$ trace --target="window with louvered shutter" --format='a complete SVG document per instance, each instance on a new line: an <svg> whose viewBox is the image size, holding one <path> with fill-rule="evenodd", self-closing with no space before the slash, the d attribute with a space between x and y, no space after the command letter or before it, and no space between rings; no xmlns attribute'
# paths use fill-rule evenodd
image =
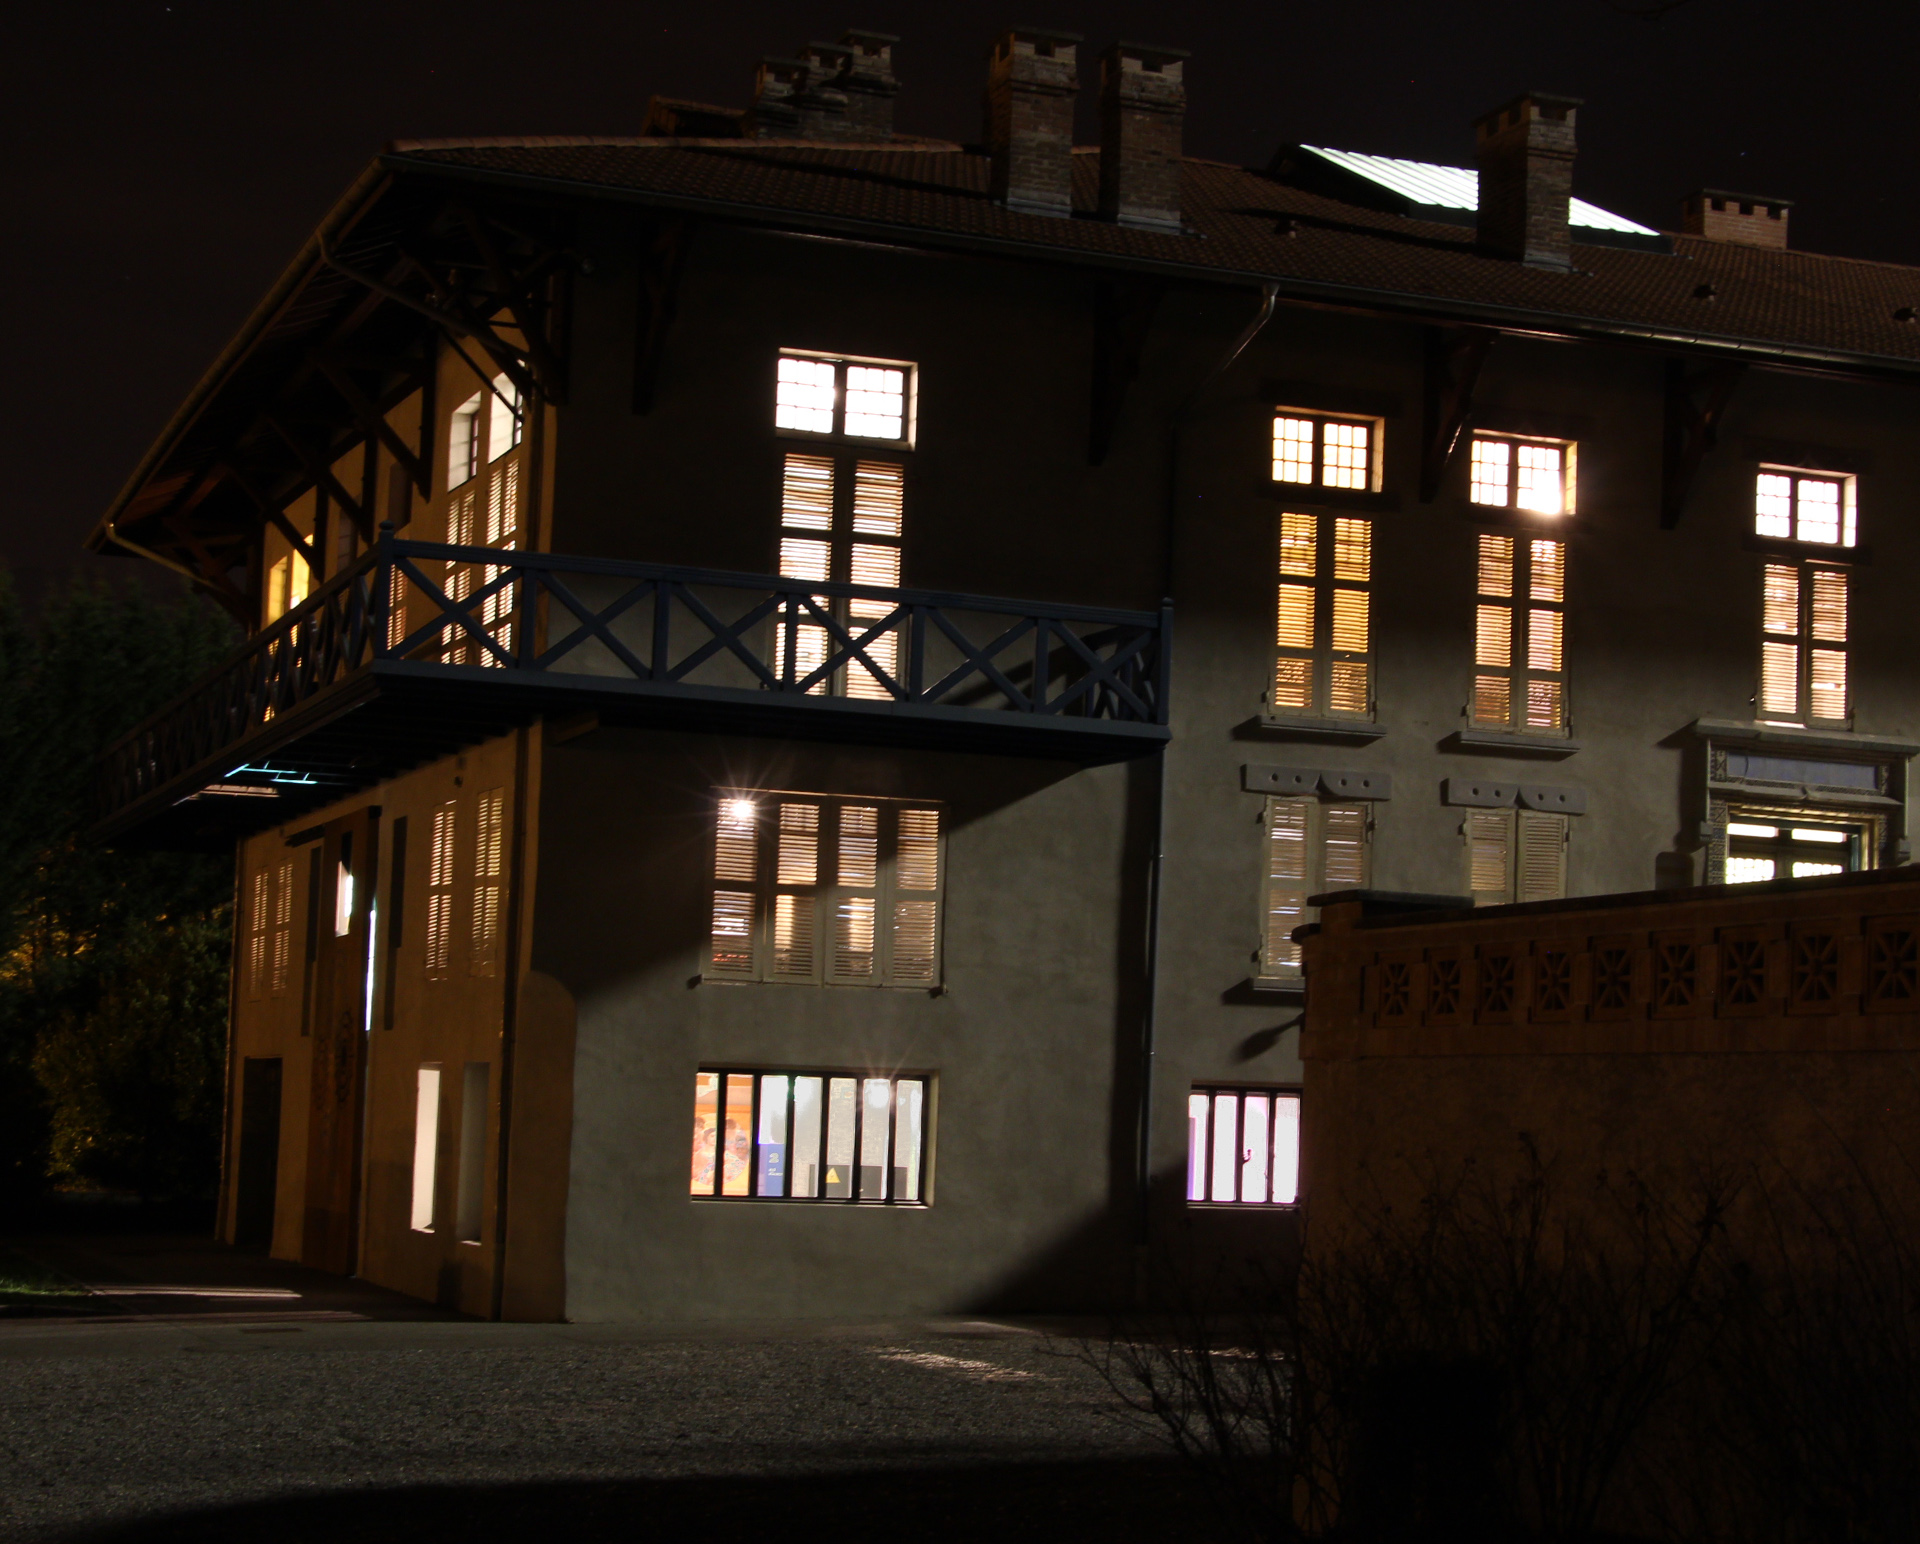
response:
<svg viewBox="0 0 1920 1544"><path fill-rule="evenodd" d="M1502 810L1476 810L1469 813L1465 826L1469 889L1476 906L1508 903L1513 899L1514 812Z"/></svg>
<svg viewBox="0 0 1920 1544"><path fill-rule="evenodd" d="M903 803L733 789L719 795L707 973L717 979L930 987L938 984L942 864L940 811Z"/></svg>
<svg viewBox="0 0 1920 1544"><path fill-rule="evenodd" d="M905 475L903 464L862 457L841 458L795 452L784 457L778 566L782 577L855 584L892 592L900 587ZM900 654L899 624L886 625L897 604L890 596L814 597L812 605L848 629L871 664L856 660L807 687L810 694L834 694L871 700L894 701ZM776 620L775 669L784 679L790 639L796 683L817 672L835 646L829 630L807 607L794 607L791 620L784 609Z"/></svg>
<svg viewBox="0 0 1920 1544"><path fill-rule="evenodd" d="M261 869L253 873L248 913L247 968L247 998L256 1000L262 997L266 981L273 900L271 870Z"/></svg>
<svg viewBox="0 0 1920 1544"><path fill-rule="evenodd" d="M289 859L279 864L274 889L274 908L269 956L268 983L270 995L283 996L289 986L294 898L295 864Z"/></svg>
<svg viewBox="0 0 1920 1544"><path fill-rule="evenodd" d="M501 374L455 409L450 418L446 539L449 545L513 551L519 547L525 408L511 377ZM514 646L515 587L511 581L490 589L509 572L504 565L448 562L442 584L450 602L481 596L469 613L500 649L510 655ZM442 657L449 662L499 668L503 660L461 628L449 626L442 630ZM390 647L405 636L403 619L388 626Z"/></svg>
<svg viewBox="0 0 1920 1544"><path fill-rule="evenodd" d="M1268 696L1273 713L1362 718L1373 712L1373 680L1371 650L1371 521L1343 516L1287 512L1280 516L1274 669Z"/></svg>
<svg viewBox="0 0 1920 1544"><path fill-rule="evenodd" d="M490 978L498 973L504 906L504 788L481 791L476 800L476 824L470 955L470 974Z"/></svg>
<svg viewBox="0 0 1920 1544"><path fill-rule="evenodd" d="M1470 707L1472 722L1476 725L1559 736L1567 731L1564 631L1566 544L1555 540L1483 534L1478 537L1473 686Z"/></svg>
<svg viewBox="0 0 1920 1544"><path fill-rule="evenodd" d="M1846 571L1810 563L1766 563L1762 578L1762 627L1760 673L1756 702L1761 717L1797 724L1848 722L1851 712L1848 672L1849 597Z"/></svg>
<svg viewBox="0 0 1920 1544"><path fill-rule="evenodd" d="M433 813L430 838L426 902L425 973L429 979L445 979L450 975L454 901L454 855L457 830L457 800L443 802Z"/></svg>
<svg viewBox="0 0 1920 1544"><path fill-rule="evenodd" d="M1317 910L1308 905L1308 896L1326 891L1364 887L1367 879L1370 820L1367 805L1324 803L1315 798L1274 796L1267 799L1264 815L1265 852L1260 977L1279 980L1299 977L1301 948L1290 936L1296 928L1315 919Z"/></svg>
<svg viewBox="0 0 1920 1544"><path fill-rule="evenodd" d="M1468 813L1464 826L1469 891L1476 906L1564 898L1566 891L1566 851L1570 829L1569 817L1555 813L1521 810L1473 810Z"/></svg>

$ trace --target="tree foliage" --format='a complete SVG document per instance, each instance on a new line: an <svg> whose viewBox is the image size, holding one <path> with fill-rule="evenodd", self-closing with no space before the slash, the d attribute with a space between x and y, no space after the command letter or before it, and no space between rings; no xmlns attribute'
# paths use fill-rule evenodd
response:
<svg viewBox="0 0 1920 1544"><path fill-rule="evenodd" d="M231 868L221 857L112 850L88 840L97 758L107 745L204 672L234 641L231 625L193 597L158 598L144 588L74 579L29 615L5 576L0 574L0 770L8 795L0 804L0 1199L23 1199L52 1182L97 1184L152 1195L202 1192L212 1184L217 1153L231 916Z"/></svg>

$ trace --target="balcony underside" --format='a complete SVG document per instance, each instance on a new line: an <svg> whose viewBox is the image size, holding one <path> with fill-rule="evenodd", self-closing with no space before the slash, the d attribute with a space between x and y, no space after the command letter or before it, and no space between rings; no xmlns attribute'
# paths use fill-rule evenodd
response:
<svg viewBox="0 0 1920 1544"><path fill-rule="evenodd" d="M1055 759L1089 766L1148 754L1169 737L1163 726L1110 720L990 713L959 707L880 702L550 674L525 679L496 669L405 660L375 660L99 822L95 837L122 846L224 851L239 837L282 823L362 788L532 722L591 713L604 725ZM212 786L271 788L271 795L206 792Z"/></svg>

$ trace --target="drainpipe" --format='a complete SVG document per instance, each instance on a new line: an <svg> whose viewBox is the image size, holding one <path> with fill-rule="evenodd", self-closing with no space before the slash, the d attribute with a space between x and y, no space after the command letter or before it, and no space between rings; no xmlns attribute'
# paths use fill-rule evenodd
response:
<svg viewBox="0 0 1920 1544"><path fill-rule="evenodd" d="M111 519L105 521L104 530L108 538L116 544L134 553L182 575L192 583L211 590L216 588L206 577L169 558L136 543L120 534Z"/></svg>
<svg viewBox="0 0 1920 1544"><path fill-rule="evenodd" d="M1137 1182L1136 1291L1144 1303L1151 1232L1152 1114L1155 1080L1161 918L1167 806L1167 743L1155 752L1156 790L1148 905L1143 1023L1137 1139ZM1170 418L1163 552L1164 607L1173 606L1181 431L1204 394L1214 386L1270 321L1276 308L1278 285L1270 281L1263 285L1260 307L1228 351Z"/></svg>

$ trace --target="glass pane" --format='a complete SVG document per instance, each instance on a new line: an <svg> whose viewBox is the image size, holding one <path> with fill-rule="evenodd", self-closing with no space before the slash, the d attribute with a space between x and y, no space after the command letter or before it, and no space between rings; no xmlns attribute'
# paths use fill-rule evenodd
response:
<svg viewBox="0 0 1920 1544"><path fill-rule="evenodd" d="M1726 883L1733 884L1765 881L1775 878L1775 861L1770 858L1743 856L1730 856L1726 864Z"/></svg>
<svg viewBox="0 0 1920 1544"><path fill-rule="evenodd" d="M785 1197L788 1166L786 1138L788 1115L789 1080L785 1075L765 1075L760 1078L760 1116L756 1140L757 1194L764 1197Z"/></svg>
<svg viewBox="0 0 1920 1544"><path fill-rule="evenodd" d="M1306 483L1312 480L1314 425L1310 419L1275 417L1273 475L1277 482Z"/></svg>
<svg viewBox="0 0 1920 1544"><path fill-rule="evenodd" d="M828 1081L828 1132L826 1148L826 1169L822 1192L828 1199L847 1199L853 1194L853 1168L857 1095L856 1080L851 1078L833 1078Z"/></svg>
<svg viewBox="0 0 1920 1544"><path fill-rule="evenodd" d="M1272 1200L1280 1204L1293 1204L1298 1197L1300 1102L1298 1096L1281 1096L1274 1099L1273 1129Z"/></svg>
<svg viewBox="0 0 1920 1544"><path fill-rule="evenodd" d="M1797 860L1792 863L1792 877L1797 878L1818 876L1845 872L1844 865L1839 864Z"/></svg>
<svg viewBox="0 0 1920 1544"><path fill-rule="evenodd" d="M820 1192L820 1168L822 1121L822 1079L818 1076L793 1078L793 1156L789 1193L793 1197L817 1197Z"/></svg>
<svg viewBox="0 0 1920 1544"><path fill-rule="evenodd" d="M752 1121L752 1076L734 1073L726 1078L724 1121L721 1134L722 1160L721 1194L731 1196L748 1195L748 1186Z"/></svg>
<svg viewBox="0 0 1920 1544"><path fill-rule="evenodd" d="M859 1166L859 1198L865 1200L885 1200L889 1145L889 1120L894 1097L890 1080L883 1078L865 1079Z"/></svg>
<svg viewBox="0 0 1920 1544"><path fill-rule="evenodd" d="M892 1183L892 1197L897 1201L919 1201L921 1197L921 1172L925 1091L925 1082L919 1079L900 1079L895 1087L895 1132Z"/></svg>
<svg viewBox="0 0 1920 1544"><path fill-rule="evenodd" d="M1735 821L1730 822L1727 829L1730 836L1746 836L1766 838L1776 838L1779 834L1778 828L1774 826Z"/></svg>
<svg viewBox="0 0 1920 1544"><path fill-rule="evenodd" d="M1805 842L1839 844L1847 841L1847 832L1837 830L1810 828L1793 828L1790 832L1791 839L1796 842ZM1736 834L1739 830L1738 826L1729 824L1729 834Z"/></svg>
<svg viewBox="0 0 1920 1544"><path fill-rule="evenodd" d="M1269 1099L1266 1095L1248 1094L1243 1097L1243 1124L1241 1143L1240 1199L1245 1202L1264 1203L1268 1198L1269 1134Z"/></svg>
<svg viewBox="0 0 1920 1544"><path fill-rule="evenodd" d="M440 1069L436 1066L421 1066L417 1073L410 1226L415 1230L431 1231L434 1224L440 1080Z"/></svg>
<svg viewBox="0 0 1920 1544"><path fill-rule="evenodd" d="M1762 473L1757 477L1755 532L1762 536L1789 538L1792 533L1792 479L1784 474Z"/></svg>
<svg viewBox="0 0 1920 1544"><path fill-rule="evenodd" d="M822 433L833 432L836 400L835 370L832 362L781 357L778 364L776 402L776 427Z"/></svg>
<svg viewBox="0 0 1920 1544"><path fill-rule="evenodd" d="M1505 506L1509 501L1509 470L1511 455L1510 447L1505 443L1475 439L1472 443L1470 466L1470 499L1475 503Z"/></svg>
<svg viewBox="0 0 1920 1544"><path fill-rule="evenodd" d="M1544 514L1561 514L1564 508L1563 452L1559 446L1527 445L1516 446L1516 506L1521 509Z"/></svg>
<svg viewBox="0 0 1920 1544"><path fill-rule="evenodd" d="M1314 587L1305 584L1283 583L1278 586L1276 643L1280 648L1311 649L1314 644Z"/></svg>
<svg viewBox="0 0 1920 1544"><path fill-rule="evenodd" d="M691 1180L690 1193L696 1195L710 1195L714 1193L717 1115L719 1092L719 1074L699 1073L696 1078Z"/></svg>
<svg viewBox="0 0 1920 1544"><path fill-rule="evenodd" d="M1281 516L1279 571L1282 575L1311 578L1317 575L1316 538L1316 517L1310 514L1286 513Z"/></svg>
<svg viewBox="0 0 1920 1544"><path fill-rule="evenodd" d="M1214 1096L1214 1124L1210 1199L1220 1203L1237 1200L1236 1179L1238 1149L1237 1094L1222 1093Z"/></svg>
<svg viewBox="0 0 1920 1544"><path fill-rule="evenodd" d="M1322 427L1322 484L1331 487L1354 489L1367 489L1370 479L1370 426L1363 424L1326 423Z"/></svg>
<svg viewBox="0 0 1920 1544"><path fill-rule="evenodd" d="M847 368L845 433L851 436L891 440L904 439L904 390L906 374L904 370L850 364Z"/></svg>
<svg viewBox="0 0 1920 1544"><path fill-rule="evenodd" d="M1204 1200L1206 1183L1206 1134L1209 1100L1206 1094L1194 1091L1189 1097L1189 1145L1187 1199L1191 1201Z"/></svg>
<svg viewBox="0 0 1920 1544"><path fill-rule="evenodd" d="M1796 538L1802 541L1835 544L1840 541L1841 486L1838 482L1803 478L1797 480L1797 521Z"/></svg>

